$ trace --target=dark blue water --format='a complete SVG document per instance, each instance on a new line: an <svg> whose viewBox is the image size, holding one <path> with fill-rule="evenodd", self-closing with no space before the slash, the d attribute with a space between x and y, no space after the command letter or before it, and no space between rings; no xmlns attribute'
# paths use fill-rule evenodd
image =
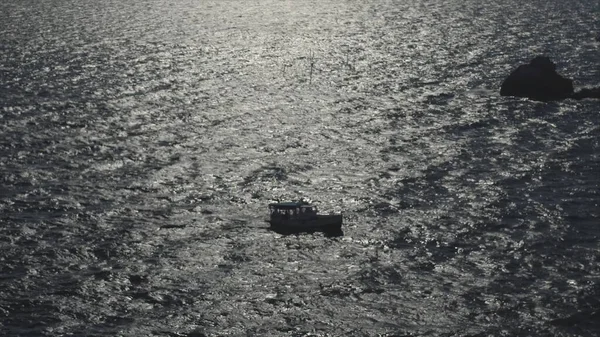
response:
<svg viewBox="0 0 600 337"><path fill-rule="evenodd" d="M600 7L597 1L275 1L47 1L0 1L0 334L8 336L378 336L594 336L600 333L600 101L589 100L543 103L498 95L500 83L514 68L539 54L549 55L562 75L575 79L575 87L600 86ZM320 234L282 236L266 229L267 203L309 197L324 211L344 211L344 237L330 238Z"/></svg>

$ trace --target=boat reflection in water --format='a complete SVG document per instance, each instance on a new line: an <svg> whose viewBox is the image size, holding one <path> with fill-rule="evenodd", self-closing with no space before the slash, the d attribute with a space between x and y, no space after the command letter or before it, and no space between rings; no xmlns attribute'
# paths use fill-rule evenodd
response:
<svg viewBox="0 0 600 337"><path fill-rule="evenodd" d="M343 219L342 214L318 214L318 210L315 206L303 201L296 201L294 202L286 202L269 204L270 217L269 222L273 231L282 234L288 234L322 232L330 236L339 236L343 235L342 228Z"/></svg>

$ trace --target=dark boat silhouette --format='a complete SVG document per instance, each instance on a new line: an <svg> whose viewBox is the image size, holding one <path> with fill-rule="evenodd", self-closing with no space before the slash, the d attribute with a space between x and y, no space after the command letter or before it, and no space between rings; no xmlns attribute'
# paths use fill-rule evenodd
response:
<svg viewBox="0 0 600 337"><path fill-rule="evenodd" d="M342 234L342 228L343 218L342 214L319 214L316 206L303 201L273 203L269 204L270 218L267 222L271 224L271 229L279 233L285 234L289 234L307 232L324 232L330 234Z"/></svg>

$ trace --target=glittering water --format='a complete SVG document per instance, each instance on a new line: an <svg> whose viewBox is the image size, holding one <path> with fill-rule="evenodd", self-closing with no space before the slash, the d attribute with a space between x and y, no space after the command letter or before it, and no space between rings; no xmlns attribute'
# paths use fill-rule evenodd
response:
<svg viewBox="0 0 600 337"><path fill-rule="evenodd" d="M6 336L70 335L103 336L255 336L373 336L378 334L420 336L549 335L592 336L600 333L600 229L600 102L591 100L544 103L498 96L500 83L512 69L541 53L553 58L560 73L575 80L576 87L600 85L599 5L597 1L289 1L285 0L219 1L43 1L4 1L0 2L0 332ZM321 234L282 236L266 230L267 203L309 197L324 210L345 211L344 237L330 238Z"/></svg>

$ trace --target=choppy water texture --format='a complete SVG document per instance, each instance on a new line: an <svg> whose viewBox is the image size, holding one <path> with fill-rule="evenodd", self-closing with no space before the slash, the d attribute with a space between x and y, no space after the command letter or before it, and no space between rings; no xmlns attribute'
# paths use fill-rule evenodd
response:
<svg viewBox="0 0 600 337"><path fill-rule="evenodd" d="M428 1L424 0L318 1L258 0L246 1L124 1L5 1L0 2L0 333L7 336L70 335L103 336L375 336L530 336L537 335L592 336L600 333L600 206L600 102L591 100L544 103L498 96L500 83L513 68L539 54L550 55L561 74L576 80L576 87L600 85L600 44L593 39L600 31L599 1ZM321 234L282 236L268 230L264 221L269 201L311 197L324 211L345 211L344 237L328 238Z"/></svg>

